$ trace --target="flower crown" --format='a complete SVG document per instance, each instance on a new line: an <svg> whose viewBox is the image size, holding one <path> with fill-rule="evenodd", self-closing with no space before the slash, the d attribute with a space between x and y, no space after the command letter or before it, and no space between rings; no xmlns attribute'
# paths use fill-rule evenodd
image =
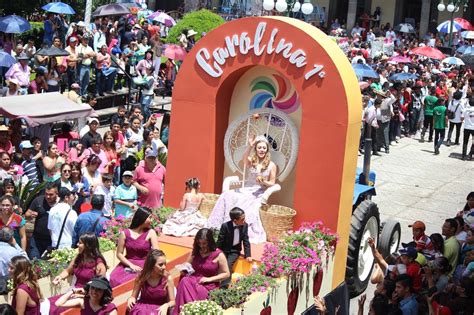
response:
<svg viewBox="0 0 474 315"><path fill-rule="evenodd" d="M263 135L260 135L255 138L255 143L257 143L262 142L262 141L267 143L268 145L269 143L269 142L267 138Z"/></svg>

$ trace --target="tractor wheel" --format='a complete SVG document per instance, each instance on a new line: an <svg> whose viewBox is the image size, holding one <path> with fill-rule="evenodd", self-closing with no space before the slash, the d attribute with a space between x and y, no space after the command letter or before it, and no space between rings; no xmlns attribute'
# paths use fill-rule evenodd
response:
<svg viewBox="0 0 474 315"><path fill-rule="evenodd" d="M373 238L377 244L380 221L378 207L373 201L365 200L359 204L352 215L348 251L346 269L345 280L348 286L351 298L355 297L364 292L367 287L372 271L374 263L374 259L368 241L369 237Z"/></svg>
<svg viewBox="0 0 474 315"><path fill-rule="evenodd" d="M378 249L384 258L387 258L391 254L397 251L400 244L401 234L401 230L400 223L392 219L388 219L383 225L378 244Z"/></svg>

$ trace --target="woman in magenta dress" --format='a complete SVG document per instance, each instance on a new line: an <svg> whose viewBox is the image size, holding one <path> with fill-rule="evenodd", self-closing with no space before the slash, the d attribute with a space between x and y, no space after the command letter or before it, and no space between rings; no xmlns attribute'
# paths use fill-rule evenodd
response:
<svg viewBox="0 0 474 315"><path fill-rule="evenodd" d="M135 281L135 285L132 294L127 303L129 311L128 315L138 315L142 314L153 315L167 315L169 308L175 305L174 283L172 278L166 270L166 258L163 251L154 249L148 253L144 266L142 271Z"/></svg>
<svg viewBox="0 0 474 315"><path fill-rule="evenodd" d="M27 258L22 256L16 256L11 259L9 269L10 275L13 282L14 290L13 295L12 306L17 312L17 314L24 315L40 315L40 300L42 297L36 277L31 267L31 264Z"/></svg>
<svg viewBox="0 0 474 315"><path fill-rule="evenodd" d="M190 263L194 271L181 279L178 286L175 304L173 311L173 315L178 315L180 311L181 306L187 303L199 300L207 300L210 291L220 287L220 282L228 278L230 274L225 255L217 248L214 240L212 230L205 228L199 230L195 237L192 252L187 262Z"/></svg>
<svg viewBox="0 0 474 315"><path fill-rule="evenodd" d="M71 290L65 294L71 296L76 289L82 288L93 278L97 276L105 276L106 274L107 267L105 259L101 253L100 254L98 239L94 233L87 233L80 236L78 244L78 254L70 264L67 269L63 270L53 281L53 284L58 285L62 280L66 280L70 276L75 275L76 281ZM50 306L49 314L59 314L65 309L60 309L56 307L55 303L61 296L59 295L49 298ZM46 311L46 308L41 310Z"/></svg>
<svg viewBox="0 0 474 315"><path fill-rule="evenodd" d="M96 277L87 283L85 287L66 294L59 299L55 304L63 308L81 308L80 315L118 315L116 304L111 303L113 299L112 294L112 289L108 280L104 277ZM70 298L75 295L77 297Z"/></svg>
<svg viewBox="0 0 474 315"><path fill-rule="evenodd" d="M150 211L144 208L138 208L133 217L130 227L122 232L119 237L117 248L117 258L119 259L120 263L115 267L110 276L111 287L115 287L130 280L134 279L144 266L146 256L151 249L158 249L158 237L156 233L153 229L150 229L151 224ZM127 252L124 254L124 250Z"/></svg>

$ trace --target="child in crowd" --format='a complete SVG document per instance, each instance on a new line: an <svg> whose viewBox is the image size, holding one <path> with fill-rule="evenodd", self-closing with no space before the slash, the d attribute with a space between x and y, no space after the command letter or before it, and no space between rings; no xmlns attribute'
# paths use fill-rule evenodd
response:
<svg viewBox="0 0 474 315"><path fill-rule="evenodd" d="M243 246L244 250L244 255L248 262L252 262L251 254L251 250L248 233L248 225L245 221L245 214L243 210L235 206L229 213L231 220L222 224L217 241L217 247L222 250L226 257L230 273L230 277L221 283L221 288L227 288L230 283L232 275L232 268L239 257Z"/></svg>
<svg viewBox="0 0 474 315"><path fill-rule="evenodd" d="M115 191L115 187L112 185L113 177L112 175L108 174L103 174L102 177L102 185L99 185L94 192L95 195L103 195L104 197L104 206L102 210L103 215L108 218L112 218L114 213L114 204L113 200Z"/></svg>
<svg viewBox="0 0 474 315"><path fill-rule="evenodd" d="M192 178L186 181L186 191L180 204L180 209L173 214L165 223L162 230L164 234L178 236L195 236L198 231L205 226L206 220L202 215L198 209L204 199L203 194L199 193L200 183L197 178Z"/></svg>
<svg viewBox="0 0 474 315"><path fill-rule="evenodd" d="M421 221L416 221L412 224L407 226L411 228L412 228L413 238L413 240L415 243L416 250L423 253L431 251L433 248L433 246L430 239L425 233L426 228L425 224Z"/></svg>
<svg viewBox="0 0 474 315"><path fill-rule="evenodd" d="M126 115L126 109L124 105L119 105L117 109L117 113L112 116L111 121L120 120L118 121L123 122L126 118L125 113Z"/></svg>
<svg viewBox="0 0 474 315"><path fill-rule="evenodd" d="M448 120L446 113L446 108L444 99L440 98L437 103L433 110L433 121L435 134L434 143L434 152L436 155L440 152L439 150L444 141L445 135L445 130Z"/></svg>
<svg viewBox="0 0 474 315"><path fill-rule="evenodd" d="M122 216L127 218L132 216L134 212L137 208L137 200L138 196L136 187L132 185L133 172L129 171L124 171L122 178L123 183L116 188L115 190L113 199L115 207L115 217Z"/></svg>

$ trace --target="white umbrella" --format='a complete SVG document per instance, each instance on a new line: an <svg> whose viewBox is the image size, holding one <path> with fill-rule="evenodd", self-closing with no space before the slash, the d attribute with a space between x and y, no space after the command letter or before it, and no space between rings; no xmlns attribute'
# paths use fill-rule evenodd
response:
<svg viewBox="0 0 474 315"><path fill-rule="evenodd" d="M461 35L463 38L470 39L474 39L474 31L465 31L461 33Z"/></svg>
<svg viewBox="0 0 474 315"><path fill-rule="evenodd" d="M465 65L465 63L460 59L456 57L448 57L444 59L443 58L442 63L447 63L445 64L460 66Z"/></svg>
<svg viewBox="0 0 474 315"><path fill-rule="evenodd" d="M446 33L450 33L451 31L451 21L448 20L438 25L437 29L439 32ZM462 27L458 22L454 21L453 20L452 28L452 32L457 32L461 30L462 28Z"/></svg>
<svg viewBox="0 0 474 315"><path fill-rule="evenodd" d="M415 31L412 25L408 23L401 23L395 27L395 31L401 32L404 33L414 33Z"/></svg>

